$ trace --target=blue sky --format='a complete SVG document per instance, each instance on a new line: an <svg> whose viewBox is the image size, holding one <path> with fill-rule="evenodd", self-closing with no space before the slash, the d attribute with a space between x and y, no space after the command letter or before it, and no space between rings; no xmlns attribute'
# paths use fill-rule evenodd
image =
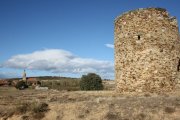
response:
<svg viewBox="0 0 180 120"><path fill-rule="evenodd" d="M176 16L179 21L180 19L180 0L129 0L57 0L0 0L0 66L0 78L11 77L20 77L25 68L28 76L41 76L48 75L59 76L78 77L89 72L96 72L104 78L114 78L114 51L113 47L114 39L114 19L118 16L127 11L139 8L154 7L162 7L167 9L172 16Z"/></svg>

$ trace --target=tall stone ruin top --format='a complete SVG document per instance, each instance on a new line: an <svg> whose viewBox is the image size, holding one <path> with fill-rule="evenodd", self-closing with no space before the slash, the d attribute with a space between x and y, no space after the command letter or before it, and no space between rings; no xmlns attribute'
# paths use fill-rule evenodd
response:
<svg viewBox="0 0 180 120"><path fill-rule="evenodd" d="M161 8L145 8L143 9L139 9L125 13L122 15L116 18L115 23L115 68L116 90L119 92L162 92L175 90L174 89L177 82L177 76L180 72L180 45L178 25L177 21L175 17L171 17L165 9Z"/></svg>

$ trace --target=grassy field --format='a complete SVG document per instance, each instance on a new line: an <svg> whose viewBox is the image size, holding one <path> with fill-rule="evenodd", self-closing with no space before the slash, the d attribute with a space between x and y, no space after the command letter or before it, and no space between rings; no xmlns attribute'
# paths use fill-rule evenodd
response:
<svg viewBox="0 0 180 120"><path fill-rule="evenodd" d="M41 80L41 82L42 86L47 87L50 89L62 90L75 91L80 90L79 84L80 80L79 79L75 80L70 79L66 80L67 79L64 79L60 80Z"/></svg>
<svg viewBox="0 0 180 120"><path fill-rule="evenodd" d="M51 80L41 80L42 86L47 87L50 89L63 90L72 91L76 91L80 90L80 86L79 85L80 79L64 79L58 80L55 79ZM103 80L103 83L102 81L105 90L111 90L115 88L115 82L112 80Z"/></svg>
<svg viewBox="0 0 180 120"><path fill-rule="evenodd" d="M145 93L128 93L124 94L116 93L113 91L68 91L46 90L35 90L31 89L23 90L16 90L15 88L11 88L1 87L0 90L0 119L17 120L41 120L39 119L46 120L180 120L180 90L175 91L175 92L159 94Z"/></svg>

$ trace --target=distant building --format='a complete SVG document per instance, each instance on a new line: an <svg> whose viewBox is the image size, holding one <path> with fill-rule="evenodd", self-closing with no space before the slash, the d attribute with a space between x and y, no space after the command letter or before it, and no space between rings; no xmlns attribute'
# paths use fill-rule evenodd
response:
<svg viewBox="0 0 180 120"><path fill-rule="evenodd" d="M33 85L31 86L37 86L41 85L41 82L35 77L28 77L27 79L26 77L27 85L31 85L29 86Z"/></svg>
<svg viewBox="0 0 180 120"><path fill-rule="evenodd" d="M26 82L27 84L26 73L26 72L25 69L22 75L22 80Z"/></svg>
<svg viewBox="0 0 180 120"><path fill-rule="evenodd" d="M22 75L22 79L21 80L25 82L26 82L27 85L32 86L40 86L41 84L41 82L35 77L29 77L25 76L27 75L25 70L24 70Z"/></svg>
<svg viewBox="0 0 180 120"><path fill-rule="evenodd" d="M0 86L9 86L10 83L8 82L10 81L4 80L0 80Z"/></svg>

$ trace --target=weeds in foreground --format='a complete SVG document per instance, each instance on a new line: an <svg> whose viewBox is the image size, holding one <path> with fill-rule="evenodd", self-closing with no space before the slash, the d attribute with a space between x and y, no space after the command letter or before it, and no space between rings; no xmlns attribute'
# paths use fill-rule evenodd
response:
<svg viewBox="0 0 180 120"><path fill-rule="evenodd" d="M16 114L17 115L23 115L22 119L25 120L30 119L28 118L32 116L34 119L38 119L38 120L43 118L44 117L46 112L49 110L48 105L47 103L41 102L40 103L36 102L31 102L33 103L27 102L28 103L23 102L25 103L21 103L16 106L17 107L12 108L9 110L0 111L0 116L6 119L10 117L11 117Z"/></svg>
<svg viewBox="0 0 180 120"><path fill-rule="evenodd" d="M118 115L116 113L108 112L105 117L105 119L110 120L119 120L120 119Z"/></svg>
<svg viewBox="0 0 180 120"><path fill-rule="evenodd" d="M164 111L167 113L174 113L175 111L175 107L165 107Z"/></svg>

